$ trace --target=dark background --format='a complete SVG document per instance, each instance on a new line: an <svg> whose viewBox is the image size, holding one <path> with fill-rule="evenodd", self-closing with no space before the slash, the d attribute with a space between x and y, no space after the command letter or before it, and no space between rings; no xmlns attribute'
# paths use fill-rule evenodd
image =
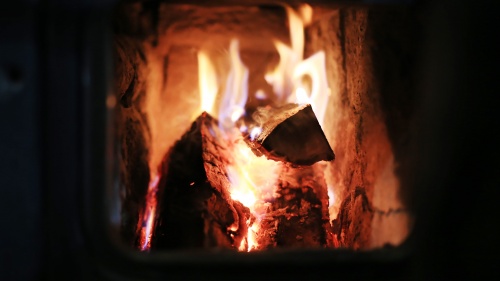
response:
<svg viewBox="0 0 500 281"><path fill-rule="evenodd" d="M9 1L0 5L0 221L0 280L25 280L124 279L120 272L141 271L126 275L130 278L153 278L153 267L114 264L112 269L107 267L90 237L92 230L86 227L86 188L99 181L96 170L104 171L88 147L104 150L95 137L104 135L103 119L93 98L96 91L105 89L102 73L94 71L100 56L89 57L101 48L98 32L104 23L102 17L115 1ZM244 266L248 277L263 279L265 270L270 270L277 276L291 275L292 280L300 274L309 278L325 274L326 279L354 279L447 280L452 278L469 279L498 279L499 225L498 208L500 168L499 163L499 121L497 97L500 93L498 69L498 4L494 1L399 1L416 5L423 10L424 31L419 69L418 90L420 95L412 153L415 158L413 175L403 179L403 183L413 187L417 221L411 239L412 256L396 263L350 262L319 264L313 268L290 268L285 264L279 268L252 268L251 263ZM188 266L164 267L170 277L198 276L208 280L208 273L229 272L235 268L205 268L194 263ZM394 4L398 1L343 1L368 4L381 3Z"/></svg>

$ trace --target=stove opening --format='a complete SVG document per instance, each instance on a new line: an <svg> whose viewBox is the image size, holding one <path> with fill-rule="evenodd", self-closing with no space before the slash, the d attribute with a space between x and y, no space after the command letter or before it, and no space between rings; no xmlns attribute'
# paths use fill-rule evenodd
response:
<svg viewBox="0 0 500 281"><path fill-rule="evenodd" d="M411 231L412 218L400 179L404 175L413 97L413 63L417 47L414 16L409 7L355 7L301 4L292 6L275 4L257 5L232 5L174 4L152 1L126 2L118 5L115 12L115 81L117 96L116 114L119 172L111 218L125 244L142 251L202 249L226 249L245 252L282 248L342 248L366 250L390 245L399 246Z"/></svg>

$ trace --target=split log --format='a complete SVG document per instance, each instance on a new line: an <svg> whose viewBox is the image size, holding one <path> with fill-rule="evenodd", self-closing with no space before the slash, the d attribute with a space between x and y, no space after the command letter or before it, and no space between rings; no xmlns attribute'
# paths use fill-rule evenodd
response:
<svg viewBox="0 0 500 281"><path fill-rule="evenodd" d="M277 186L277 197L270 205L267 213L260 223L260 229L257 236L258 249L266 249L278 247L283 248L306 248L329 247L333 244L329 220L327 187L324 178L324 165L321 163L317 163L311 166L293 167L290 164L284 165Z"/></svg>
<svg viewBox="0 0 500 281"><path fill-rule="evenodd" d="M310 105L289 104L279 108L267 110L261 108L257 113L257 122L262 124L261 126L262 132L257 136L255 140L249 140L249 144L257 155L264 155L270 159L292 163L296 165L311 165L322 160L329 161L334 160L335 156L317 119ZM252 135L248 135L248 139Z"/></svg>
<svg viewBox="0 0 500 281"><path fill-rule="evenodd" d="M220 134L216 120L204 112L192 125L190 129L174 145L167 154L160 171L162 175L159 185L158 204L155 226L151 242L151 249L156 249L237 248L241 241L247 235L246 222L250 215L249 210L240 203L232 200L228 191L230 184L225 170L230 158L224 138Z"/></svg>

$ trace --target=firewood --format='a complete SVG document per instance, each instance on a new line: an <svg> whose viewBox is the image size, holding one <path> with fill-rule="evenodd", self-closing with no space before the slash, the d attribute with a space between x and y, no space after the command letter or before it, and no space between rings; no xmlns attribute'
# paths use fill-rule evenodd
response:
<svg viewBox="0 0 500 281"><path fill-rule="evenodd" d="M261 132L255 139L251 131L247 135L247 141L257 155L263 155L272 160L289 162L296 165L311 165L322 160L329 161L334 160L335 156L317 119L310 105L289 104L279 108L267 110L263 109L257 112L257 123L261 123Z"/></svg>
<svg viewBox="0 0 500 281"><path fill-rule="evenodd" d="M289 164L283 166L277 186L277 198L271 203L267 213L262 220L260 226L260 230L257 236L257 241L259 245L259 249L266 249L278 247L283 248L314 248L331 246L333 242L330 228L328 208L328 197L326 183L323 175L324 165L317 163L311 166L293 167Z"/></svg>
<svg viewBox="0 0 500 281"><path fill-rule="evenodd" d="M232 200L228 191L229 187L229 181L225 171L229 161L229 157L225 140L220 134L216 120L206 113L202 113L193 123L191 127L174 145L166 155L161 170L162 176L159 184L158 201L158 209L155 226L151 243L151 249L227 248L235 249L246 234L246 221L249 216L249 210L238 202Z"/></svg>

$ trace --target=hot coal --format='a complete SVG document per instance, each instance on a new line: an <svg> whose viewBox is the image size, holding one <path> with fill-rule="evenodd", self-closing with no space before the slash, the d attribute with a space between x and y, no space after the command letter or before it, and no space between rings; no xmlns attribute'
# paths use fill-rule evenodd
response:
<svg viewBox="0 0 500 281"><path fill-rule="evenodd" d="M257 155L264 155L270 159L287 162L297 165L311 165L322 160L329 161L334 160L335 156L317 119L310 105L289 104L279 108L267 110L262 109L258 115L257 123L262 123L261 127L262 131L254 140L251 134L248 135L249 144Z"/></svg>

